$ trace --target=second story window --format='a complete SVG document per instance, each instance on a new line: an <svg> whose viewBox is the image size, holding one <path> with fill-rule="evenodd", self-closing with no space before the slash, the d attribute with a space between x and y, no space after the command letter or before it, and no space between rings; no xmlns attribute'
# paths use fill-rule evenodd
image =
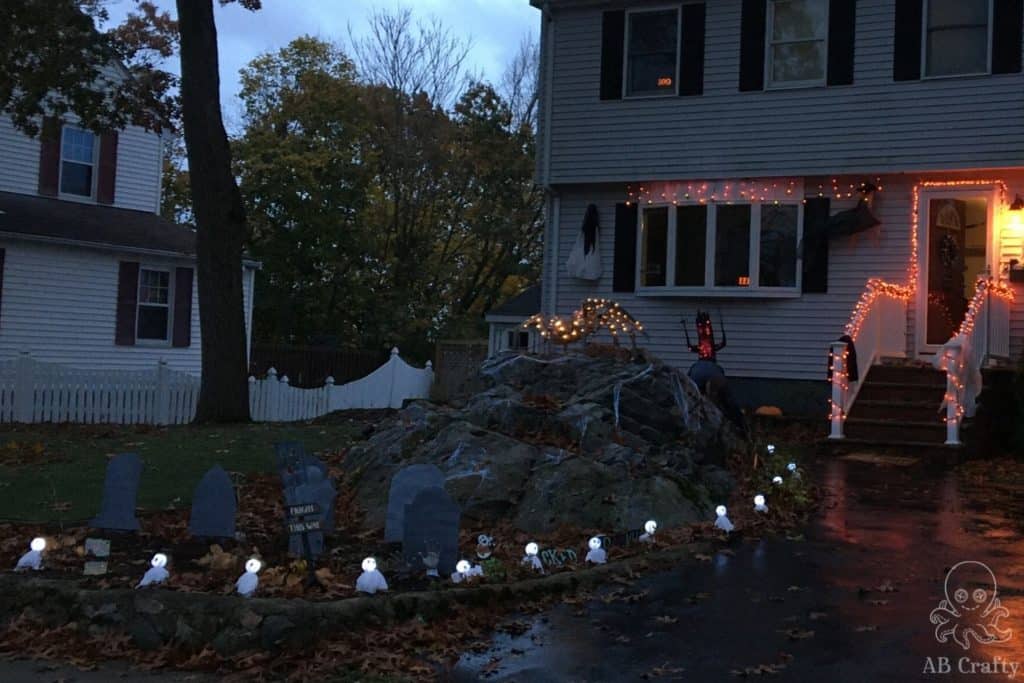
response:
<svg viewBox="0 0 1024 683"><path fill-rule="evenodd" d="M926 0L925 30L925 75L932 76L983 74L989 72L989 47L991 0Z"/></svg>
<svg viewBox="0 0 1024 683"><path fill-rule="evenodd" d="M829 3L825 0L770 0L768 6L768 21L767 62L768 82L771 86L820 85L825 84L828 59L828 11Z"/></svg>
<svg viewBox="0 0 1024 683"><path fill-rule="evenodd" d="M636 96L666 94L675 95L677 84L679 32L679 12L675 9L666 10L629 12L627 16L628 21L626 55L626 96Z"/></svg>
<svg viewBox="0 0 1024 683"><path fill-rule="evenodd" d="M61 147L60 190L61 194L85 197L92 197L94 185L94 171L96 163L96 143L95 136L90 132L68 126L64 126L62 134Z"/></svg>

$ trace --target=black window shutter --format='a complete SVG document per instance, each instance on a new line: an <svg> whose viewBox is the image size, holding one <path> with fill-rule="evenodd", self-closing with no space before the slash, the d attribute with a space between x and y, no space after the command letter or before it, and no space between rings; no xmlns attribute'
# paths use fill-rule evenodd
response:
<svg viewBox="0 0 1024 683"><path fill-rule="evenodd" d="M762 90L764 86L765 50L767 9L766 0L743 0L741 26L740 79L739 91L751 91Z"/></svg>
<svg viewBox="0 0 1024 683"><path fill-rule="evenodd" d="M992 51L992 74L1018 73L1022 71L1022 31L1024 31L1024 0L994 0L994 17Z"/></svg>
<svg viewBox="0 0 1024 683"><path fill-rule="evenodd" d="M175 269L174 284L174 293L172 346L176 348L185 348L191 345L192 298L193 286L193 268L180 267Z"/></svg>
<svg viewBox="0 0 1024 683"><path fill-rule="evenodd" d="M638 212L637 204L616 204L613 270L613 292L635 292Z"/></svg>
<svg viewBox="0 0 1024 683"><path fill-rule="evenodd" d="M601 45L601 91L600 95L602 100L616 100L622 98L623 84L625 26L625 10L603 12L602 40Z"/></svg>
<svg viewBox="0 0 1024 683"><path fill-rule="evenodd" d="M135 344L136 338L136 323L140 264L136 262L120 262L116 308L115 337L115 344L121 346L131 346Z"/></svg>
<svg viewBox="0 0 1024 683"><path fill-rule="evenodd" d="M923 21L923 0L896 0L895 13L893 79L898 81L920 80L922 67L921 60Z"/></svg>
<svg viewBox="0 0 1024 683"><path fill-rule="evenodd" d="M107 132L98 137L100 147L97 186L97 202L103 204L113 204L115 197L118 136L118 132Z"/></svg>
<svg viewBox="0 0 1024 683"><path fill-rule="evenodd" d="M2 306L3 281L4 275L5 258L6 250L5 248L0 248L0 306Z"/></svg>
<svg viewBox="0 0 1024 683"><path fill-rule="evenodd" d="M855 47L856 29L856 0L830 0L829 23L828 67L827 84L831 86L853 84L854 80Z"/></svg>
<svg viewBox="0 0 1024 683"><path fill-rule="evenodd" d="M682 5L682 43L679 62L679 96L701 95L703 91L705 40L705 25L706 7L705 3Z"/></svg>
<svg viewBox="0 0 1024 683"><path fill-rule="evenodd" d="M829 246L827 232L828 221L830 216L830 199L825 197L806 199L804 209L802 291L806 293L826 293L828 286L828 274Z"/></svg>
<svg viewBox="0 0 1024 683"><path fill-rule="evenodd" d="M58 191L61 150L62 121L55 117L44 117L40 137L40 149L38 183L38 194L49 196L58 196Z"/></svg>

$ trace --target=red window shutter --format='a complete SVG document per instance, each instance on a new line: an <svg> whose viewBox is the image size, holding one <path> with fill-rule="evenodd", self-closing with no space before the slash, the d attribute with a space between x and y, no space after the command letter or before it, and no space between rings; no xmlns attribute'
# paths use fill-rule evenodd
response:
<svg viewBox="0 0 1024 683"><path fill-rule="evenodd" d="M61 135L62 122L56 117L46 117L43 122L40 138L40 151L38 181L38 191L40 195L57 196L58 192L60 159Z"/></svg>
<svg viewBox="0 0 1024 683"><path fill-rule="evenodd" d="M118 137L118 132L108 132L101 135L99 139L100 143L97 186L97 202L103 204L113 204L115 195Z"/></svg>
<svg viewBox="0 0 1024 683"><path fill-rule="evenodd" d="M136 262L120 262L116 313L115 334L115 344L121 346L133 346L136 341L136 323L140 264Z"/></svg>
<svg viewBox="0 0 1024 683"><path fill-rule="evenodd" d="M173 324L172 345L177 348L189 347L191 342L192 298L193 276L193 268L176 268L174 280Z"/></svg>

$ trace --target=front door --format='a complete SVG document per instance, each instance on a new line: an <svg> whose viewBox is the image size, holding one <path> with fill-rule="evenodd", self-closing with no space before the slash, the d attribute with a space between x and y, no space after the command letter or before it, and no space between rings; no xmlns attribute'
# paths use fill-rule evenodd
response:
<svg viewBox="0 0 1024 683"><path fill-rule="evenodd" d="M921 257L917 303L919 319L917 326L917 348L921 354L932 354L955 335L964 319L970 300L974 296L976 279L987 272L993 199L991 193L956 192L952 193L922 193L921 202L922 214L919 226L919 246Z"/></svg>

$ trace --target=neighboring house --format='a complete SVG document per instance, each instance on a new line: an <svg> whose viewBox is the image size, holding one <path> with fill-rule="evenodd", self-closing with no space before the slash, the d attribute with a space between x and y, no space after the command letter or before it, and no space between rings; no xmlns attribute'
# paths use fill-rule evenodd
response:
<svg viewBox="0 0 1024 683"><path fill-rule="evenodd" d="M489 325L488 358L504 351L535 352L539 350L540 338L535 328L527 329L523 328L523 322L541 311L541 285L535 285L525 290L502 305L493 309L486 314L485 319Z"/></svg>
<svg viewBox="0 0 1024 683"><path fill-rule="evenodd" d="M93 369L152 369L162 359L172 368L198 375L201 369L194 230L168 222L159 216L162 161L160 136L135 127L99 136L78 127L70 120L45 119L41 136L33 139L15 129L8 118L0 116L0 360L8 360L25 351L37 360ZM243 280L247 330L251 330L255 262L246 262Z"/></svg>
<svg viewBox="0 0 1024 683"><path fill-rule="evenodd" d="M972 329L976 278L986 274L1005 281L1011 259L1024 260L1018 194L1024 191L1024 77L1022 73L1022 0L719 0L707 2L530 0L543 14L538 175L547 192L547 228L543 283L543 312L567 314L587 296L613 297L644 323L650 337L645 345L671 364L687 368L695 358L684 345L682 317L694 337L693 319L700 308L725 321L728 344L717 356L743 402L753 405L768 403L823 416L827 414L826 364L831 343L848 331L855 337L862 376L877 359L890 356L928 362L959 330L970 336L982 361L1019 356L1024 348L1024 297L1014 284L1015 303L986 303L985 339ZM565 263L591 203L599 209L603 274L595 282L568 276ZM874 184L879 189L857 213L858 189ZM851 385L836 413L845 417L859 388ZM887 283L867 288L872 277Z"/></svg>

